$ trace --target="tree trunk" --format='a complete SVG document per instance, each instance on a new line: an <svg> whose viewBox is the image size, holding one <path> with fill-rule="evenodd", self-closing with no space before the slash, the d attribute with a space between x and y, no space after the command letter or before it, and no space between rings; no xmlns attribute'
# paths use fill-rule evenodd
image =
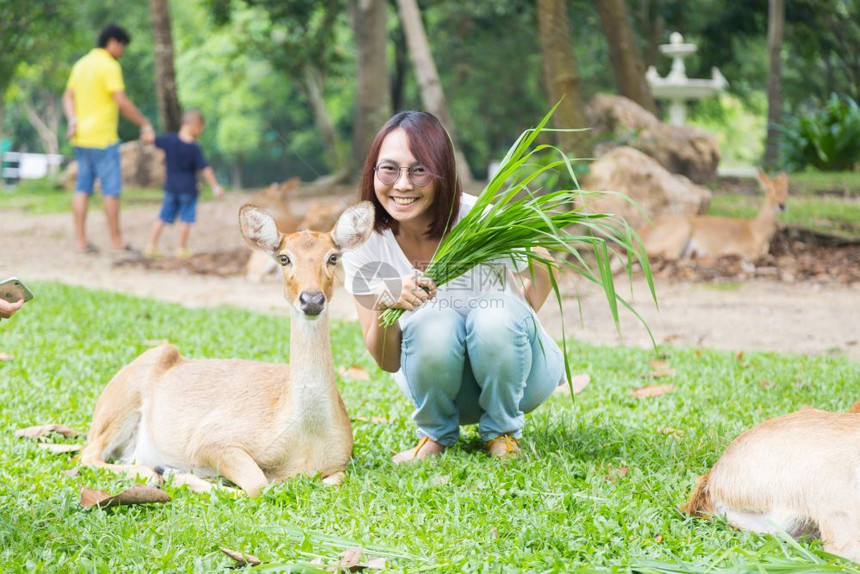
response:
<svg viewBox="0 0 860 574"><path fill-rule="evenodd" d="M48 94L42 94L44 97L44 104L41 116L32 100L29 97L24 100L24 106L28 120L37 133L41 141L45 154L59 154L59 132L60 104L58 99L52 95ZM51 176L56 173L56 165L49 163Z"/></svg>
<svg viewBox="0 0 860 574"><path fill-rule="evenodd" d="M566 0L537 0L538 25L541 45L545 91L550 107L561 101L553 117L553 125L560 129L588 128L581 90L581 84L575 52L573 46ZM555 132L556 142L563 151L576 157L584 157L589 154L585 148L586 132Z"/></svg>
<svg viewBox="0 0 860 574"><path fill-rule="evenodd" d="M403 106L405 81L408 57L402 26L394 32L394 63L391 82L391 94L392 106L394 110L401 110Z"/></svg>
<svg viewBox="0 0 860 574"><path fill-rule="evenodd" d="M458 172L464 187L470 186L473 182L471 171L463 153L457 144L453 123L450 115L422 21L419 7L416 0L397 0L400 18L409 51L418 82L423 106L429 112L435 115L447 130L454 146L455 157L458 165Z"/></svg>
<svg viewBox="0 0 860 574"><path fill-rule="evenodd" d="M343 161L337 147L337 135L327 109L323 95L324 89L322 76L317 68L309 64L304 67L304 76L306 92L311 105L316 125L320 132L321 137L327 160L326 161L331 171L337 171L343 168Z"/></svg>
<svg viewBox="0 0 860 574"><path fill-rule="evenodd" d="M632 100L650 112L657 114L657 108L650 88L645 77L645 68L629 21L624 0L597 0L596 4L600 15L602 27L607 38L611 62L620 94Z"/></svg>
<svg viewBox="0 0 860 574"><path fill-rule="evenodd" d="M243 171L241 158L236 157L234 161L231 166L231 175L230 180L232 189L237 190L241 190L243 185Z"/></svg>
<svg viewBox="0 0 860 574"><path fill-rule="evenodd" d="M155 48L156 95L163 127L167 131L175 132L180 129L182 114L177 95L174 62L174 54L168 5L167 0L150 0L150 8Z"/></svg>
<svg viewBox="0 0 860 574"><path fill-rule="evenodd" d="M769 12L767 41L769 60L767 83L768 113L768 121L766 147L764 163L767 168L775 168L779 159L780 132L777 127L781 124L782 92L782 79L781 50L783 41L785 13L784 0L769 0Z"/></svg>
<svg viewBox="0 0 860 574"><path fill-rule="evenodd" d="M357 172L365 161L375 134L391 116L391 109L386 47L387 47L387 0L353 0L350 4L353 27L357 50L356 103L356 110L353 131L352 167L350 171Z"/></svg>
<svg viewBox="0 0 860 574"><path fill-rule="evenodd" d="M639 0L638 9L635 13L637 22L645 43L643 58L645 67L658 65L660 56L659 48L665 27L665 20L661 12L661 0Z"/></svg>

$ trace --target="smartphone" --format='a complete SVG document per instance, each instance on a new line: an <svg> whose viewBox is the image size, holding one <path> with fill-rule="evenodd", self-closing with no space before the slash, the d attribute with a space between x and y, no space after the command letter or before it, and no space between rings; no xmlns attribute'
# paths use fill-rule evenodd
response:
<svg viewBox="0 0 860 574"><path fill-rule="evenodd" d="M26 302L34 298L33 293L26 287L22 281L15 277L12 277L0 282L0 297L8 302L13 303L22 299Z"/></svg>

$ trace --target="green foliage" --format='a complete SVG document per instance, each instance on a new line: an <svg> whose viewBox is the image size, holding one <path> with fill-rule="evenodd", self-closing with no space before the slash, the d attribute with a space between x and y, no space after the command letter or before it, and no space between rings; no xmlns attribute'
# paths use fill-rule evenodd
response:
<svg viewBox="0 0 860 574"><path fill-rule="evenodd" d="M371 554L385 555L392 571L509 572L647 571L743 571L759 564L758 572L796 572L840 564L821 553L821 543L805 540L797 544L730 528L724 521L695 520L677 511L695 482L737 434L761 421L808 405L843 411L855 400L860 367L849 360L746 352L740 361L732 353L690 349L664 349L665 358L674 370L675 393L649 399L633 399L630 390L649 383L651 351L572 344L568 355L574 371L590 373L593 382L574 400L555 395L526 419L524 457L504 464L487 458L475 431L465 427L462 441L435 463L393 466L389 457L414 441L409 402L366 353L358 324L334 323L331 343L337 370L357 363L370 373L370 381L337 381L354 424L355 453L345 486L333 490L304 477L271 487L259 499L193 493L167 484L172 501L166 505L83 510L77 503L82 486L116 493L132 482L103 471L84 469L78 477L60 474L77 464L66 455L53 455L11 434L16 429L34 424L63 423L83 431L89 426L96 399L113 373L157 341L168 339L190 358L233 357L267 361L285 361L290 347L287 313L268 316L228 308L198 309L56 284L33 282L36 298L10 320L0 323L0 350L15 357L0 364L0 557L7 572L223 572L232 562L218 551L219 545L255 554L273 569L305 564L320 556L329 565L345 548L361 545ZM373 423L360 418L383 417L388 423Z"/></svg>
<svg viewBox="0 0 860 574"><path fill-rule="evenodd" d="M851 170L860 163L860 106L848 96L833 94L822 108L788 117L781 128L782 134L782 144L787 168L791 170L802 170L808 166L825 171L840 171Z"/></svg>
<svg viewBox="0 0 860 574"><path fill-rule="evenodd" d="M744 100L730 93L724 93L715 98L709 98L695 104L687 124L699 128L715 137L718 145L721 166L746 165L758 165L765 149L767 101L764 93L756 92Z"/></svg>

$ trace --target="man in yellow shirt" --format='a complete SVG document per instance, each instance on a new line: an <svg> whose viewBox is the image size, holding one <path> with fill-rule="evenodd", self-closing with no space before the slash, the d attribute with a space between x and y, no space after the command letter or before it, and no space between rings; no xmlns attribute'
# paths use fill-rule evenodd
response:
<svg viewBox="0 0 860 574"><path fill-rule="evenodd" d="M98 249L88 241L86 235L86 219L88 204L96 177L100 180L105 212L108 222L112 251L119 253L134 251L122 239L119 218L119 199L122 183L118 132L118 112L141 128L140 139L145 143L153 143L155 134L151 125L126 94L119 60L130 42L128 31L109 23L100 33L97 47L76 62L72 69L63 98L63 107L68 123L68 136L72 141L78 166L77 179L73 203L76 245L80 252L91 253Z"/></svg>

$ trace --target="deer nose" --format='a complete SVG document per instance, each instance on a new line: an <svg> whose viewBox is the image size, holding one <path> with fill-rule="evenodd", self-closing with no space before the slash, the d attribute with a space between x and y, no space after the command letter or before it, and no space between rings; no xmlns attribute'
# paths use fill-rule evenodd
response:
<svg viewBox="0 0 860 574"><path fill-rule="evenodd" d="M781 201L778 205L779 210L783 212L786 211L787 207L786 203L782 202Z"/></svg>
<svg viewBox="0 0 860 574"><path fill-rule="evenodd" d="M325 294L321 291L309 292L305 291L300 294L299 298L300 308L306 315L315 316L320 314L324 308L326 300Z"/></svg>

